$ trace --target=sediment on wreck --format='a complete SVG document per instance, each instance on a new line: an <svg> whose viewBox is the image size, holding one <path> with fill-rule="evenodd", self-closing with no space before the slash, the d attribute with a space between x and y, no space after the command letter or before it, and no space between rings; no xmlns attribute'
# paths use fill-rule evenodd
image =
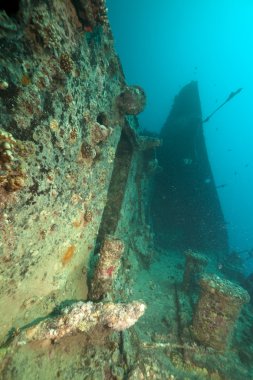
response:
<svg viewBox="0 0 253 380"><path fill-rule="evenodd" d="M240 286L225 279L220 278L215 275L205 275L200 279L201 293L194 316L192 330L194 338L202 344L213 348L219 351L225 351L228 347L231 341L231 337L235 326L236 320L238 319L241 309L244 304L249 302L250 298L248 292Z"/></svg>
<svg viewBox="0 0 253 380"><path fill-rule="evenodd" d="M125 81L118 58L113 47L113 41L107 18L105 4L101 1L77 2L63 1L42 2L20 1L17 11L13 14L3 8L0 13L0 37L1 41L0 64L0 109L1 119L0 142L0 214L1 236L0 258L1 264L0 309L6 311L1 317L1 340L12 327L18 328L36 318L45 316L66 299L87 299L86 275L89 256L93 248L106 200L116 150L125 117L117 111L116 100L125 87Z"/></svg>
<svg viewBox="0 0 253 380"><path fill-rule="evenodd" d="M113 303L97 306L103 321L107 311L114 310L118 317L118 326L113 313L110 325L117 327L112 337L103 326L82 339L78 334L66 334L54 348L49 334L49 345L44 346L39 339L29 339L34 332L45 329L45 335L57 322L59 313L82 299L84 309L89 307L87 277L89 261L96 244L109 234L118 234L121 242L129 248L129 240L118 227L127 203L126 190L129 185L129 180L135 182L135 172L134 153L139 147L136 116L145 106L145 93L139 86L126 85L120 62L114 50L112 35L108 21L105 3L101 0L36 2L21 0L15 12L11 13L6 9L0 10L0 112L1 118L0 141L0 221L2 238L0 248L1 275L0 280L0 340L3 347L0 371L5 376L15 372L16 379L22 378L20 362L24 361L31 363L24 370L27 377L35 377L42 371L48 379L57 377L61 373L77 373L78 365L98 378L92 351L96 344L96 360L107 364L113 346L115 350L115 360L120 363L120 351L118 344L120 326L131 326L145 310L144 304L129 298L129 292L121 293L124 286L124 276L118 281L116 266L124 273L126 261L123 252L119 255L118 262L108 267L99 266L92 274L98 285L99 298L110 291L112 297L126 301L120 305ZM26 345L19 344L15 346L9 343L17 340L26 331L29 336ZM131 219L135 218L136 204L133 200L128 214ZM109 283L98 283L105 268ZM55 355L54 365L48 363L48 349ZM92 361L90 365L80 364L83 356ZM62 363L65 350L71 352ZM121 372L120 366L115 363L115 370ZM143 154L139 151L135 156L135 160ZM143 200L139 194L139 206ZM137 188L134 182L134 197ZM37 364L40 359L40 371ZM102 372L112 370L105 368ZM116 193L118 197L114 203Z"/></svg>

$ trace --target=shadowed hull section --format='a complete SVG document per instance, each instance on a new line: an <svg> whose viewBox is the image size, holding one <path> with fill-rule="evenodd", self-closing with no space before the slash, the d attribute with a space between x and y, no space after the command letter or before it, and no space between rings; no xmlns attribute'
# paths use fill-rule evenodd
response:
<svg viewBox="0 0 253 380"><path fill-rule="evenodd" d="M171 112L161 132L163 144L158 153L159 162L163 170L157 175L153 205L153 209L155 225L160 242L164 246L171 246L185 249L189 248L201 250L218 250L225 253L228 249L227 233L223 216L207 154L203 133L201 108L198 90L197 82L192 82L183 88L175 99Z"/></svg>

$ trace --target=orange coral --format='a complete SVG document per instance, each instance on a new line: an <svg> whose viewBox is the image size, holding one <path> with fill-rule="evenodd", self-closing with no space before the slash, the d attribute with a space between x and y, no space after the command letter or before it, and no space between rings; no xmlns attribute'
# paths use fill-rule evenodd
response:
<svg viewBox="0 0 253 380"><path fill-rule="evenodd" d="M31 82L31 80L28 75L24 74L21 79L21 84L24 86L26 86L30 84Z"/></svg>
<svg viewBox="0 0 253 380"><path fill-rule="evenodd" d="M69 263L69 262L72 258L74 254L75 250L75 246L74 245L70 245L65 252L63 257L62 259L62 263L64 266Z"/></svg>
<svg viewBox="0 0 253 380"><path fill-rule="evenodd" d="M83 222L83 220L81 219L78 219L74 220L72 224L73 224L74 227L78 228L82 226Z"/></svg>

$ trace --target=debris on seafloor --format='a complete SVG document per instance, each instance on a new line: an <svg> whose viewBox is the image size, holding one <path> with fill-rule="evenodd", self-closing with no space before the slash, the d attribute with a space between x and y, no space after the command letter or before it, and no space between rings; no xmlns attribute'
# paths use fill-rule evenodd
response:
<svg viewBox="0 0 253 380"><path fill-rule="evenodd" d="M243 304L248 303L250 299L248 292L240 286L225 279L220 278L216 275L206 275L201 278L200 283L202 291L193 320L192 332L196 340L203 344L203 345L211 347L219 351L224 351L227 347L229 343L229 339L234 328L235 323L238 317Z"/></svg>
<svg viewBox="0 0 253 380"><path fill-rule="evenodd" d="M54 318L48 318L29 328L22 330L18 336L17 340L19 345L25 344L34 341L38 341L49 340L53 342L57 341L66 336L74 335L79 332L86 333L90 331L91 329L101 327L113 331L122 331L134 325L145 312L146 306L143 302L135 301L127 304L121 303L117 304L111 303L97 303L89 302L85 303L80 301L71 305L71 306L64 308L59 316Z"/></svg>

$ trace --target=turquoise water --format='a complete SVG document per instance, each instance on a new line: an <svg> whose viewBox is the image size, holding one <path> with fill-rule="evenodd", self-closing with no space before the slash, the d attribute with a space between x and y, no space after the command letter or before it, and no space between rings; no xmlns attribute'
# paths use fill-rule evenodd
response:
<svg viewBox="0 0 253 380"><path fill-rule="evenodd" d="M189 247L206 255L213 272L225 280L238 284L253 296L253 204L252 200L253 172L252 140L253 136L252 119L253 76L252 72L253 56L249 48L252 44L252 28L253 4L248 1L164 1L109 1L108 5L111 24L115 39L116 50L119 54L128 83L142 85L147 95L147 107L139 116L140 128L143 132L163 138L163 145L155 153L160 170L155 178L152 214L152 221L156 235L156 243L165 250L177 250L179 255ZM252 354L252 300L250 306L244 310L235 328L235 337L230 350L238 354L237 368L247 368ZM220 378L229 379L253 378L248 372L232 373L234 366L231 361ZM193 299L199 291L197 284L201 275L193 272L190 287ZM180 102L180 97L192 83L197 87ZM209 357L209 368L222 365ZM167 260L162 255L160 273ZM169 272L172 276L177 270L174 265ZM192 312L196 317L196 302ZM177 293L181 302L184 295ZM159 265L155 277L159 278ZM192 267L199 268L195 262ZM219 332L224 331L224 325Z"/></svg>
<svg viewBox="0 0 253 380"><path fill-rule="evenodd" d="M208 123L204 125L204 133L209 157L223 210L228 226L230 248L237 251L250 250L253 246L252 228L253 224L253 203L251 199L251 191L253 184L253 173L251 141L253 136L251 100L253 96L252 75L253 56L250 49L252 42L252 32L251 21L253 13L253 4L249 1L208 1L194 0L190 2L186 0L174 1L159 0L154 4L152 0L128 1L120 0L116 2L109 0L107 5L114 35L116 48L120 56L128 83L137 83L145 89L148 101L145 111L139 116L141 127L150 131L159 132L165 122L175 96L183 86L192 80L198 80L203 117L207 116L219 105L224 102L232 91L243 88L242 92L212 117ZM250 274L253 264L253 259L245 261L245 272Z"/></svg>

